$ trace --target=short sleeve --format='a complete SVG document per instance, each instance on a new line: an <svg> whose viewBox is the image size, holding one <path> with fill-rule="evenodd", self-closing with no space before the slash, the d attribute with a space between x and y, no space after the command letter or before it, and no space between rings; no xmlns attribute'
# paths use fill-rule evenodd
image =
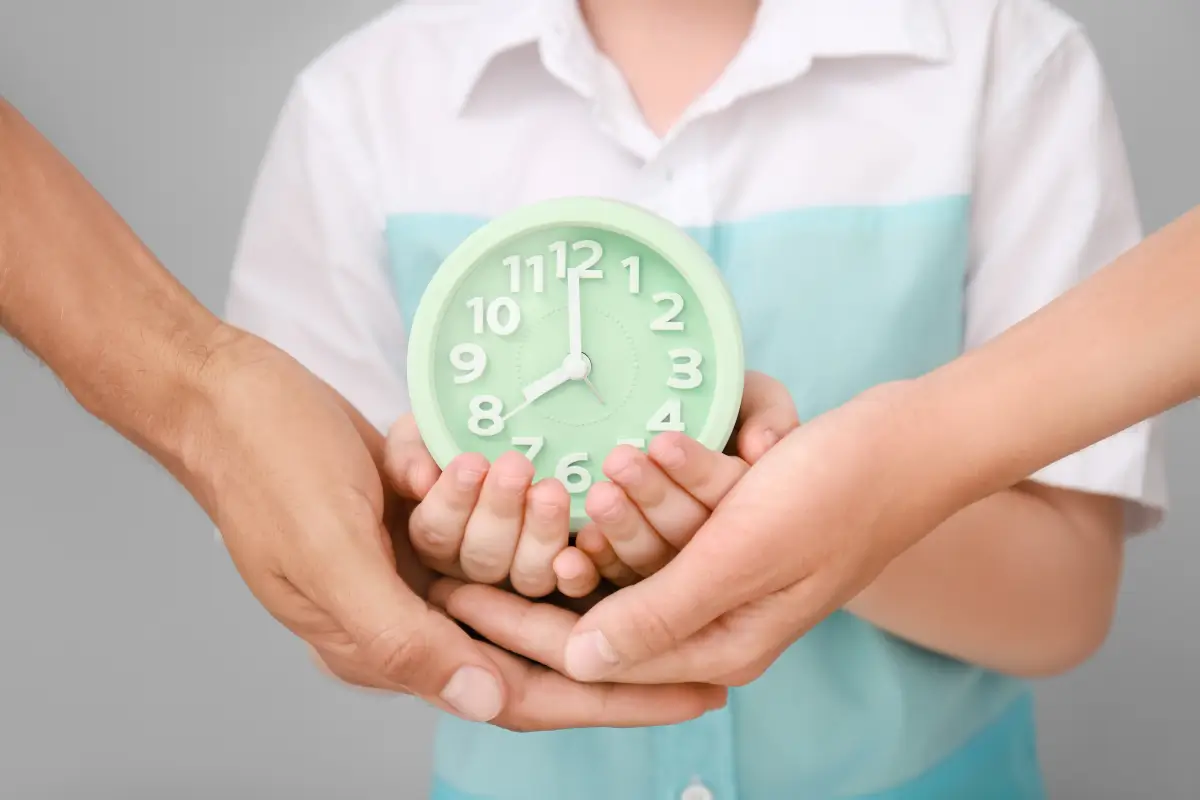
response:
<svg viewBox="0 0 1200 800"><path fill-rule="evenodd" d="M1134 189L1117 118L1096 56L1082 31L1072 30L1041 57L1027 59L1023 68L1015 56L1005 63L1012 74L994 76L993 96L983 120L980 160L974 194L971 263L966 286L965 347L978 347L1044 306L1139 242L1142 233ZM1133 532L1157 526L1167 505L1161 418L1137 425L1037 472L1032 479L1054 486L1123 498L1128 502L1128 525Z"/></svg>
<svg viewBox="0 0 1200 800"><path fill-rule="evenodd" d="M404 372L405 330L385 269L384 215L364 138L355 131L351 115L337 112L318 98L300 82L289 96L261 167L245 220L233 270L225 318L283 349L340 392L376 427L384 431L408 407Z"/></svg>

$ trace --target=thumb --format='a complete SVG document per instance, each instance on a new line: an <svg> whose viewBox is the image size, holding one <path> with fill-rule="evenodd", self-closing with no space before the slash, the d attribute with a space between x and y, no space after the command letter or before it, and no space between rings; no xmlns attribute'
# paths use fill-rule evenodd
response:
<svg viewBox="0 0 1200 800"><path fill-rule="evenodd" d="M737 437L737 454L749 463L754 464L773 446L801 424L791 394L781 382L762 373L750 371L746 373L741 410L739 416L739 431Z"/></svg>
<svg viewBox="0 0 1200 800"><path fill-rule="evenodd" d="M388 684L400 685L419 696L466 719L481 722L491 721L504 709L506 699L504 683L495 666L463 629L428 605L403 582L383 548L361 543L342 547L322 560L320 583L314 587L312 600L325 609L352 639L363 667Z"/></svg>
<svg viewBox="0 0 1200 800"><path fill-rule="evenodd" d="M692 636L738 605L739 598L728 592L716 573L724 562L719 556L714 559L711 547L705 545L705 531L703 527L695 539L661 570L639 583L625 587L602 600L577 622L567 642L564 657L565 671L575 680L588 682L603 681L653 658L672 652Z"/></svg>
<svg viewBox="0 0 1200 800"><path fill-rule="evenodd" d="M385 453L385 470L392 485L401 496L409 499L420 500L430 491L440 475L440 470L424 444L412 414L405 414L395 422L388 434Z"/></svg>

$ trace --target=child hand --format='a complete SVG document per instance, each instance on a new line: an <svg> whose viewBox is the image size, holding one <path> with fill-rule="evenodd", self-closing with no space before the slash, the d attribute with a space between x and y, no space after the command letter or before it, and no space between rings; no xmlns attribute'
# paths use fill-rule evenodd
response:
<svg viewBox="0 0 1200 800"><path fill-rule="evenodd" d="M505 453L492 465L479 453L460 454L441 472L422 442L411 415L406 415L393 426L387 442L388 472L420 501L410 517L408 534L416 554L426 566L445 575L474 583L502 584L507 578L516 592L535 599L550 594L557 584L552 562L569 544L569 495L560 482L550 478L531 486L535 470L527 458L516 452Z"/></svg>
<svg viewBox="0 0 1200 800"><path fill-rule="evenodd" d="M669 433L652 440L647 454L625 444L615 449L604 462L603 471L612 482L596 483L588 493L586 508L592 521L579 532L575 547L562 552L554 561L560 591L570 597L583 597L593 592L601 577L618 586L627 586L658 571L686 545L708 518L713 509L746 473L750 466L740 458L711 451L683 434Z"/></svg>
<svg viewBox="0 0 1200 800"><path fill-rule="evenodd" d="M789 392L783 384L759 372L747 372L738 424L725 454L713 452L681 433L665 433L652 441L647 454L628 446L617 447L606 460L602 469L612 482L597 483L589 492L586 509L593 522L580 531L575 546L564 550L554 561L559 591L571 598L589 596L602 577L617 586L626 586L658 571L688 543L728 492L769 449L801 424Z"/></svg>

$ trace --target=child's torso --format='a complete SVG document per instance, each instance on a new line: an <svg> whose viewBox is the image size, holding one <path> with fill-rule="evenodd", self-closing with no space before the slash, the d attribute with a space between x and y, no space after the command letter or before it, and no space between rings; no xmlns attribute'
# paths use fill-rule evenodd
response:
<svg viewBox="0 0 1200 800"><path fill-rule="evenodd" d="M588 61L573 58L570 35L523 42L515 19L480 37L478 58L442 63L437 36L411 40L416 55L379 50L371 70L357 76L352 99L366 129L378 206L386 222L387 264L402 316L408 324L436 266L471 232L497 214L550 196L601 195L642 205L684 226L714 257L733 292L744 326L748 367L772 374L789 386L803 418L811 418L880 382L923 374L962 351L964 283L969 272L970 198L985 77L984 60L941 69L948 55L931 18L890 12L870 40L832 40L830 57L776 40L746 50L729 70L739 80L722 82L690 109L665 142L651 134L626 96L590 79ZM948 798L1031 800L1042 797L1025 685L911 646L847 614L837 614L800 640L758 682L734 692L728 708L683 725L643 730L585 730L520 735L446 718L439 733L436 793L443 797L529 800L679 797L694 778L718 800L855 797L894 800ZM429 82L396 78L409 59L426 62Z"/></svg>

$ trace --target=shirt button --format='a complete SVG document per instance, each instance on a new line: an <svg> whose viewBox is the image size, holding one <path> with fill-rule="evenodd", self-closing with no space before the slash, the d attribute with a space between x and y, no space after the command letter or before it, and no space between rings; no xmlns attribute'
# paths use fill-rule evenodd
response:
<svg viewBox="0 0 1200 800"><path fill-rule="evenodd" d="M714 795L710 790L699 781L695 781L683 791L679 800L714 800Z"/></svg>

